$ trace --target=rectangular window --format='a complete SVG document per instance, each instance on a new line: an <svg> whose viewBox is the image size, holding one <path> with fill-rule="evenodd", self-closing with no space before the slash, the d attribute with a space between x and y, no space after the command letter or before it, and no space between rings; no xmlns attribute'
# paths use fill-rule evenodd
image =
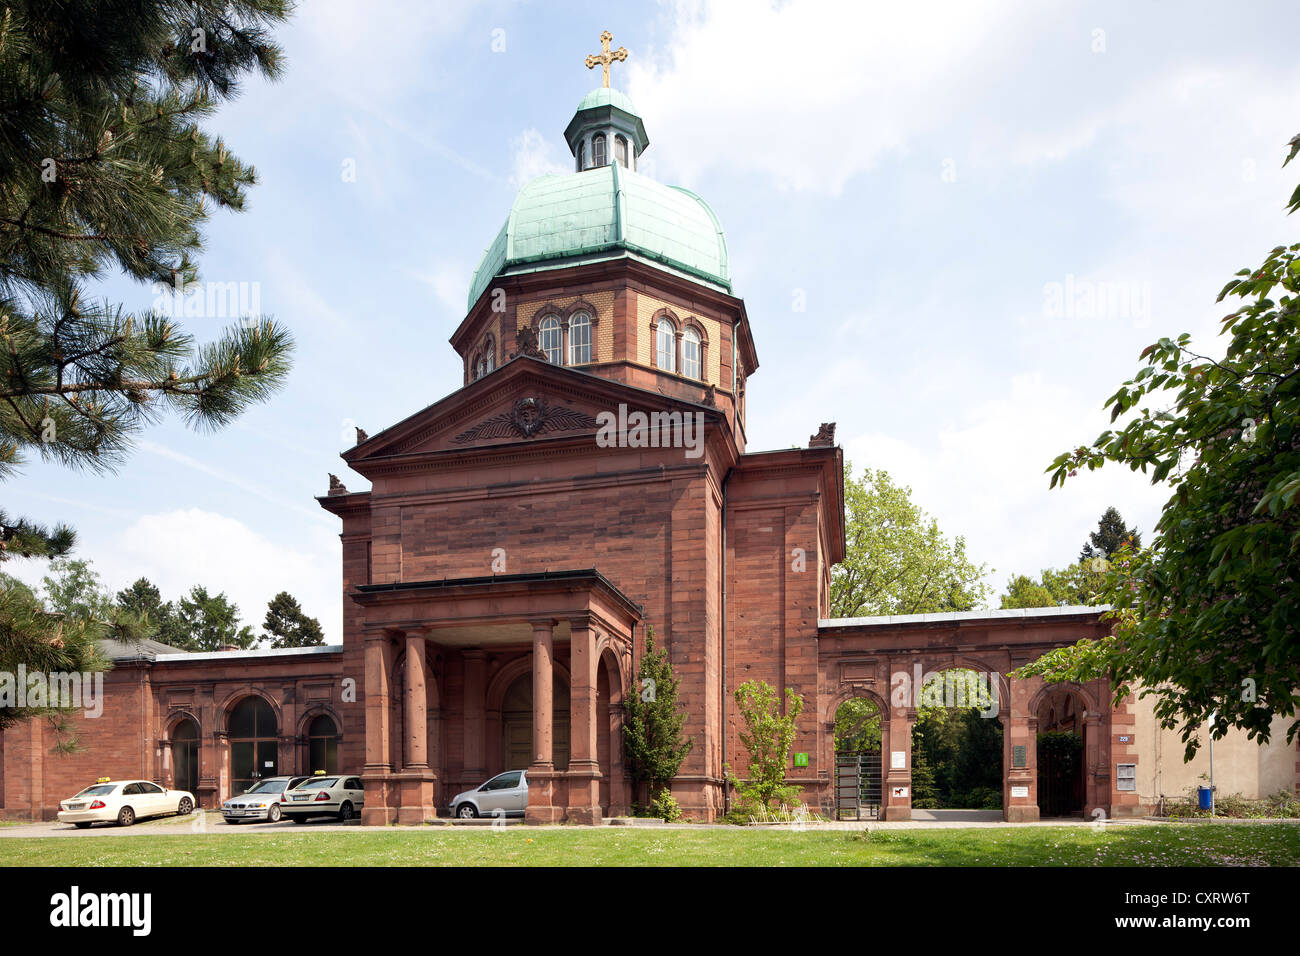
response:
<svg viewBox="0 0 1300 956"><path fill-rule="evenodd" d="M1136 764L1117 764L1116 783L1116 791L1137 791Z"/></svg>

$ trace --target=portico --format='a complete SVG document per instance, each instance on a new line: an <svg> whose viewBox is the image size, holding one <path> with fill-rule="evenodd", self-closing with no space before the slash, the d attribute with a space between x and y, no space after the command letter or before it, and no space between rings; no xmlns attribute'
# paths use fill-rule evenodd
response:
<svg viewBox="0 0 1300 956"><path fill-rule="evenodd" d="M364 638L366 745L364 772L367 794L363 824L418 824L432 818L450 796L508 768L529 770L528 821L596 823L607 813L627 813L627 797L621 758L622 694L632 667L632 646L643 611L595 569L359 586L353 599L367 611Z"/></svg>

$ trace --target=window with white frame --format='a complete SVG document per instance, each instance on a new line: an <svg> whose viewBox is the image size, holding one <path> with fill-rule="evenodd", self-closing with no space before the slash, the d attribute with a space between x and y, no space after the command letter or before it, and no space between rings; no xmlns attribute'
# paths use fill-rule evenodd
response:
<svg viewBox="0 0 1300 956"><path fill-rule="evenodd" d="M661 369L669 371L676 371L676 330L674 324L664 316L658 320L656 327L656 366Z"/></svg>
<svg viewBox="0 0 1300 956"><path fill-rule="evenodd" d="M603 167L606 163L606 138L603 133L597 134L592 138L592 165L595 167Z"/></svg>
<svg viewBox="0 0 1300 956"><path fill-rule="evenodd" d="M1137 791L1137 783L1136 764L1128 763L1117 764L1116 781L1116 791Z"/></svg>
<svg viewBox="0 0 1300 956"><path fill-rule="evenodd" d="M539 347L546 354L547 360L554 364L562 364L562 335L559 319L553 315L547 315L539 325Z"/></svg>
<svg viewBox="0 0 1300 956"><path fill-rule="evenodd" d="M628 144L626 138L621 135L616 135L614 153L616 162L625 168L628 166Z"/></svg>
<svg viewBox="0 0 1300 956"><path fill-rule="evenodd" d="M489 336L485 345L485 356L484 360L485 370L485 374L494 370L495 366L495 349L493 339Z"/></svg>
<svg viewBox="0 0 1300 956"><path fill-rule="evenodd" d="M688 327L683 334L682 343L681 372L684 376L698 380L702 378L702 352L701 339L698 331L693 328Z"/></svg>
<svg viewBox="0 0 1300 956"><path fill-rule="evenodd" d="M592 325L590 315L585 312L577 312L570 317L569 324L569 365L585 364L592 361Z"/></svg>

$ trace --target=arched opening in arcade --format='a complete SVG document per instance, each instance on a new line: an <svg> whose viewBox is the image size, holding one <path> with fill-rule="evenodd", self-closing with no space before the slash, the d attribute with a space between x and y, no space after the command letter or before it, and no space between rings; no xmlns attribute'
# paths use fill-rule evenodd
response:
<svg viewBox="0 0 1300 956"><path fill-rule="evenodd" d="M322 771L328 774L340 772L339 757L339 743L340 737L337 725L332 717L327 714L321 714L311 719L308 725L307 737L308 765L305 770L310 773Z"/></svg>
<svg viewBox="0 0 1300 956"><path fill-rule="evenodd" d="M231 710L227 725L229 746L232 794L245 793L257 780L278 775L278 722L272 706L260 696L253 695L244 698Z"/></svg>
<svg viewBox="0 0 1300 956"><path fill-rule="evenodd" d="M912 728L912 809L927 815L933 811L1003 811L1003 725L999 715L1002 690L995 674L959 667L950 667L926 675L916 699L916 718Z"/></svg>
<svg viewBox="0 0 1300 956"><path fill-rule="evenodd" d="M532 761L533 696L532 675L527 672L514 679L502 699L501 714L501 752L503 764L501 771L526 770ZM552 752L555 769L560 772L568 769L570 749L570 699L568 687L557 678L553 683L552 714Z"/></svg>
<svg viewBox="0 0 1300 956"><path fill-rule="evenodd" d="M1037 724L1037 800L1041 817L1076 817L1083 815L1085 800L1085 758L1087 743L1086 706L1082 695L1070 688L1052 688L1041 699L1036 710Z"/></svg>
<svg viewBox="0 0 1300 956"><path fill-rule="evenodd" d="M834 819L879 818L882 790L882 712L876 702L869 697L849 697L837 707L834 717L835 775L834 796Z"/></svg>
<svg viewBox="0 0 1300 956"><path fill-rule="evenodd" d="M179 721L171 733L171 757L173 773L173 788L186 791L197 796L200 776L200 745L198 724L192 718L186 717Z"/></svg>

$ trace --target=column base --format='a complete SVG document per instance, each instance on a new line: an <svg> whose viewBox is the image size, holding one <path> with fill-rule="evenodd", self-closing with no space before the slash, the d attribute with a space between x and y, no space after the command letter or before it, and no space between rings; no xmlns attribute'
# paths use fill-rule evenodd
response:
<svg viewBox="0 0 1300 956"><path fill-rule="evenodd" d="M421 825L437 816L437 810L434 800L434 792L437 776L430 768L412 768L394 775L396 787L400 801L396 816L396 823L403 825Z"/></svg>
<svg viewBox="0 0 1300 956"><path fill-rule="evenodd" d="M564 817L564 809L556 804L557 781L563 779L564 774L554 770L552 764L530 766L527 772L528 786L528 803L525 812L525 823L533 825L560 823Z"/></svg>
<svg viewBox="0 0 1300 956"><path fill-rule="evenodd" d="M1040 809L1035 805L1013 805L1006 808L1004 814L1004 821L1013 823L1036 822L1040 819Z"/></svg>

